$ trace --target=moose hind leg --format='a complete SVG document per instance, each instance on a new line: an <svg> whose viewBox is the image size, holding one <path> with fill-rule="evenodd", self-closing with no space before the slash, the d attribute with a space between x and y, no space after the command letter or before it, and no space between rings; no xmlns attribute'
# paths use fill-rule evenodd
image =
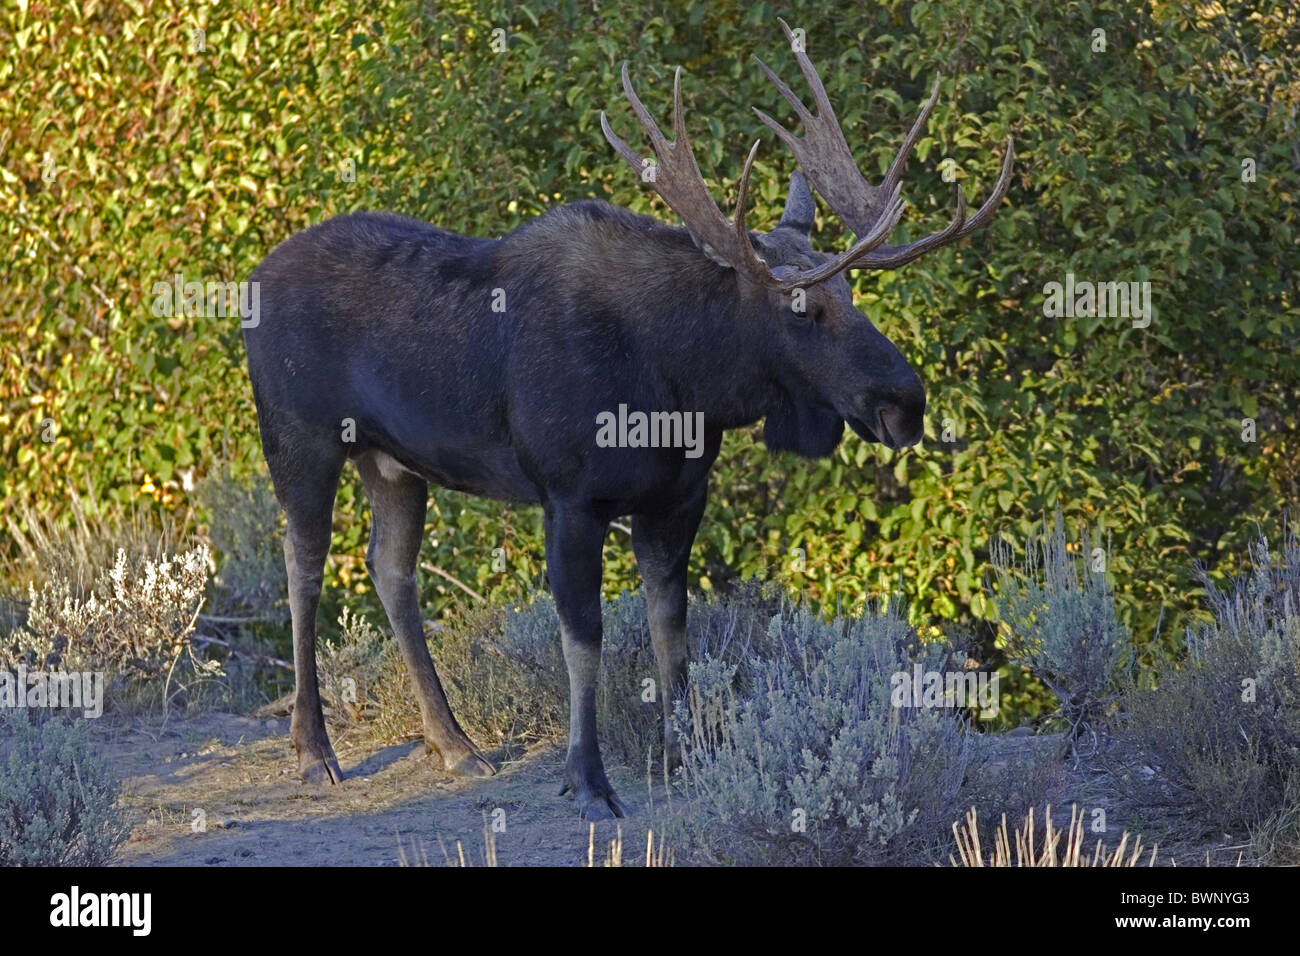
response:
<svg viewBox="0 0 1300 956"><path fill-rule="evenodd" d="M356 459L372 509L372 524L366 564L401 650L420 709L427 749L440 755L445 771L466 776L491 776L495 770L458 724L451 710L425 642L420 611L416 572L427 507L427 483L382 453L367 453Z"/></svg>
<svg viewBox="0 0 1300 956"><path fill-rule="evenodd" d="M582 820L602 820L625 816L626 811L609 782L600 756L596 717L596 698L602 644L600 593L603 541L606 525L584 508L567 509L547 507L545 518L547 572L560 621L562 646L570 683L570 735L561 794L573 791Z"/></svg>
<svg viewBox="0 0 1300 956"><path fill-rule="evenodd" d="M291 741L298 754L299 772L303 779L315 783L338 783L343 777L327 734L320 700L315 653L317 612L322 585L324 563L329 552L333 503L342 461L322 463L319 468L277 468L278 459L268 456L275 488L286 513L287 525L284 550L292 624L295 673L295 699L291 722Z"/></svg>

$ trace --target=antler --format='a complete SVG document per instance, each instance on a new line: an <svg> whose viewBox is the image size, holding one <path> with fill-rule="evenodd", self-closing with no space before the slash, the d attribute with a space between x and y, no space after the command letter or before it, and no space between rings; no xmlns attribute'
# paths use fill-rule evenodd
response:
<svg viewBox="0 0 1300 956"><path fill-rule="evenodd" d="M938 99L939 82L911 128L879 187L866 182L853 158L819 76L805 52L799 46L784 19L778 20L814 97L817 112L814 116L789 87L756 56L757 64L798 115L805 128L804 137L797 137L757 108L757 116L791 149L805 174L835 213L859 236L874 234L892 213L908 158ZM992 193L975 214L967 220L964 196L960 184L955 184L957 211L946 228L929 236L902 246L876 243L849 264L850 268L893 269L917 258L924 253L968 235L991 219L1009 187L1013 158L1013 143L1009 136L1001 171Z"/></svg>
<svg viewBox="0 0 1300 956"><path fill-rule="evenodd" d="M758 142L750 149L739 183L735 218L729 222L714 201L700 172L684 125L679 66L674 75L674 141L668 142L631 86L626 61L621 71L624 94L649 138L658 161L652 180L656 190L698 239L708 244L732 268L759 283L787 291L820 282L848 267L853 261L883 243L903 213L897 184L871 228L859 233L861 238L852 248L811 271L783 267L781 276L776 276L755 251L745 225L747 189ZM609 143L640 175L646 166L641 157L613 132L603 111L600 124Z"/></svg>
<svg viewBox="0 0 1300 956"><path fill-rule="evenodd" d="M627 65L625 61L622 68L623 90L633 110L649 138L658 162L651 179L657 191L680 217L694 235L706 243L733 268L759 280L771 274L750 243L745 225L745 210L749 177L758 146L757 140L750 151L740 179L734 223L727 220L710 194L698 167L684 124L680 83L681 67L676 68L674 79L674 141L669 143L631 86ZM614 133L603 110L600 124L608 141L639 174L645 170L645 164L639 155Z"/></svg>

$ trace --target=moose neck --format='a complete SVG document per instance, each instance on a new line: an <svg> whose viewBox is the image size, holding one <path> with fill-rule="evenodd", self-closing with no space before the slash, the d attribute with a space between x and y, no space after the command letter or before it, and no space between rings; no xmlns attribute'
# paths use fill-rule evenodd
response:
<svg viewBox="0 0 1300 956"><path fill-rule="evenodd" d="M682 269L666 276L662 286L647 293L643 300L648 311L643 315L648 345L655 350L658 374L669 384L684 410L705 412L706 419L724 429L752 424L764 415L771 393L764 345L769 339L759 311L746 301L735 273L696 254L703 261L681 263Z"/></svg>
<svg viewBox="0 0 1300 956"><path fill-rule="evenodd" d="M734 271L707 258L684 228L670 226L603 203L593 211L586 250L594 255L589 274L602 291L599 297L604 312L618 314L621 328L640 354L653 360L653 374L671 394L678 410L704 412L706 421L722 430L750 424L765 416L773 396L768 343L773 342L762 303L753 301Z"/></svg>

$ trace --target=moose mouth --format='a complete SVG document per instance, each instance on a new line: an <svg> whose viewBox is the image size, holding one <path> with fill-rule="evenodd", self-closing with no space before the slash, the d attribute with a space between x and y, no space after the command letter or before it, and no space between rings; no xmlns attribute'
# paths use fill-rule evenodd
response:
<svg viewBox="0 0 1300 956"><path fill-rule="evenodd" d="M883 444L892 449L900 447L893 438L884 422L883 414L877 410L874 426L869 424L865 420L852 416L847 416L846 420L852 430L862 438L869 442Z"/></svg>

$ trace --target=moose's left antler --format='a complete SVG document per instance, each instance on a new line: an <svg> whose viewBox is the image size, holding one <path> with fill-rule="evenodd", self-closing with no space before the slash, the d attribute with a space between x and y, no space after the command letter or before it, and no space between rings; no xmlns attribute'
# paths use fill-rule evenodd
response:
<svg viewBox="0 0 1300 956"><path fill-rule="evenodd" d="M757 116L791 149L806 176L834 212L859 236L868 235L878 228L882 216L891 212L910 153L937 101L939 86L937 78L933 92L914 123L880 185L874 186L866 181L853 158L817 71L784 20L778 21L794 51L799 66L812 91L817 111L815 116L771 69L755 56L758 65L786 99L804 125L805 135L799 138L756 107ZM975 214L967 219L964 195L959 184L955 186L957 210L948 227L922 239L900 246L881 244L855 258L849 269L894 269L928 252L962 238L990 221L1010 185L1014 146L1009 136L1001 170L993 192Z"/></svg>

